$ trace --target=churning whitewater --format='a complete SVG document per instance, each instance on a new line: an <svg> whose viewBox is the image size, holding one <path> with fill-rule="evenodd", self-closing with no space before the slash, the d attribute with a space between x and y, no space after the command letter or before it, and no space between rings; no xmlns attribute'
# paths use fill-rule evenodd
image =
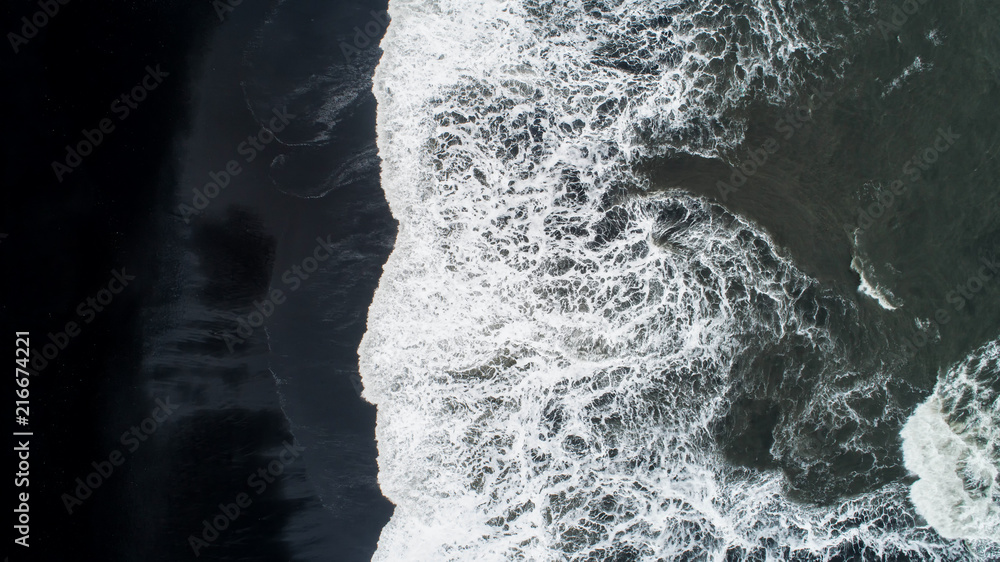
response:
<svg viewBox="0 0 1000 562"><path fill-rule="evenodd" d="M968 358L950 370L938 384L932 397L919 407L903 429L905 463L920 479L913 486L911 494L914 504L939 533L948 538L997 539L1000 535L1000 378L1000 343L994 342L971 354Z"/></svg>
<svg viewBox="0 0 1000 562"><path fill-rule="evenodd" d="M799 270L760 228L714 203L676 190L650 190L634 165L643 158L682 153L718 158L743 140L743 122L734 115L751 94L778 103L803 82L820 56L835 60L842 37L863 6L837 5L804 13L796 2L757 0L732 9L712 2L614 0L569 2L462 0L391 0L389 26L375 80L383 187L400 231L369 313L368 329L359 351L365 398L378 406L380 487L397 509L381 535L376 561L508 560L804 560L867 555L934 560L962 559L972 550L996 553L980 533L960 541L927 525L910 500L910 486L884 476L900 465L898 444L888 449L873 436L884 426L901 427L912 412L896 406L880 362L862 360L834 327L857 321L853 301L836 296ZM773 441L760 446L768 460L737 462L725 437L734 405L764 386L791 392L798 398L776 407ZM751 378L765 357L783 357L782 372ZM841 469L845 458L858 464L858 473Z"/></svg>

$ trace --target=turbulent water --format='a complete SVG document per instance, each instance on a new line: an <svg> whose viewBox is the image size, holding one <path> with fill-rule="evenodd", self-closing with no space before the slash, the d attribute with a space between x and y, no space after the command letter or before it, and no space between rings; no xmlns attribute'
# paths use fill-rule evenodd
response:
<svg viewBox="0 0 1000 562"><path fill-rule="evenodd" d="M730 163L746 143L755 108L781 106L821 80L837 80L855 57L856 37L877 31L873 6L863 3L814 5L782 0L748 2L395 0L375 81L383 188L400 229L369 314L368 331L359 351L365 398L378 405L379 485L397 509L380 538L375 560L937 560L1000 559L997 411L997 347L984 347L947 372L925 404L916 405L932 391L903 377L909 365L887 359L896 349L864 324L907 305L874 288L893 276L855 259L864 294L810 275L759 223L680 181L656 186L644 171L654 164L684 158Z"/></svg>
<svg viewBox="0 0 1000 562"><path fill-rule="evenodd" d="M1000 539L1000 431L1000 378L1000 345L995 343L977 351L950 371L939 383L932 398L918 408L903 430L906 463L921 479L914 484L912 492L913 502L927 517L929 523L946 538Z"/></svg>

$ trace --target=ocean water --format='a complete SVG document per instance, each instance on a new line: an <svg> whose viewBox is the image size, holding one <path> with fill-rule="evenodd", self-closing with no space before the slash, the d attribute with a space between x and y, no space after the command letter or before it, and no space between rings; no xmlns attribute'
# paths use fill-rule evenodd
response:
<svg viewBox="0 0 1000 562"><path fill-rule="evenodd" d="M1000 453L998 441L1000 241L997 183L1000 8L988 2L793 2L393 0L374 85L382 186L400 231L371 306L359 354L364 398L378 406L379 487L396 508L381 535L374 560L1000 560Z"/></svg>

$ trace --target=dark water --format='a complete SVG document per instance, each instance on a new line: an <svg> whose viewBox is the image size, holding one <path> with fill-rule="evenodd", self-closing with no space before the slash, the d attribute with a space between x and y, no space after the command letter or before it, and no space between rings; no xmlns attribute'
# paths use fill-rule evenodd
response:
<svg viewBox="0 0 1000 562"><path fill-rule="evenodd" d="M914 14L894 12L895 3L877 4L871 33L848 38L843 49L806 64L812 73L786 104L752 103L737 115L748 120L746 140L729 155L730 166L718 160L679 156L642 165L655 185L700 193L764 227L798 266L821 282L809 300L848 348L847 364L871 373L883 368L892 373L883 395L872 395L854 405L860 414L884 419L880 426L860 431L856 425L825 421L819 415L796 429L816 452L772 458L774 428L802 415L800 406L815 389L807 376L788 382L788 372L802 369L818 378L825 371L807 342L779 341L746 360L744 385L720 431L735 461L752 466L778 466L785 470L794 493L809 501L831 502L905 477L896 440L902 420L890 410L910 411L931 393L939 373L1000 334L1000 283L987 265L1000 254L1000 210L997 185L999 44L993 31L1000 21L997 7L987 3L921 4ZM861 280L853 261L862 268L869 283L886 289L891 312L857 290ZM868 445L857 449L843 443L844 435L859 436ZM856 310L846 310L836 303L842 296L856 302Z"/></svg>
<svg viewBox="0 0 1000 562"><path fill-rule="evenodd" d="M851 38L844 50L812 63L813 74L786 105L752 104L740 116L748 120L746 139L730 156L731 165L696 157L678 157L644 165L655 185L700 193L763 226L803 270L817 278L831 294L855 296L858 314L838 319L840 337L851 342L859 362L875 358L891 362L899 405L907 409L930 393L939 372L996 337L1000 327L1000 283L973 281L966 298L956 289L979 277L985 263L995 260L1000 250L1000 212L997 184L997 92L1000 52L994 31L1000 12L990 3L924 4L903 23L889 2L876 6L875 17L884 22L885 35L877 25L870 35ZM746 411L734 411L732 420L753 419L744 431L768 433L782 411L776 394L788 392L785 388L742 398ZM850 263L861 256L868 281L888 288L899 310L889 311L856 290L861 278ZM785 370L784 361L794 361L795 345L789 341L774 348L772 359L756 359L751 371ZM766 459L770 439L752 440L739 431L733 439L745 461ZM890 470L860 487L875 486L900 476L899 470ZM846 483L817 493L849 494L859 489ZM872 439L885 441L888 455L895 431L891 426ZM740 165L751 172L744 183L733 178ZM925 330L932 343L908 347ZM914 323L917 319L935 319L923 330ZM851 462L844 467L845 474L860 472ZM802 491L811 496L810 483Z"/></svg>

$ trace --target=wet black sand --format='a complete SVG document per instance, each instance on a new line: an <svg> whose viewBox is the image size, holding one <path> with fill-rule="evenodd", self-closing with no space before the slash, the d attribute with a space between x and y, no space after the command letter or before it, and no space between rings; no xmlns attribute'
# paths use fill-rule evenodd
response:
<svg viewBox="0 0 1000 562"><path fill-rule="evenodd" d="M9 332L30 330L35 355L72 320L82 328L32 379L31 548L8 550L12 560L184 560L197 559L278 560L368 560L393 507L378 492L373 408L358 396L356 347L364 331L367 308L396 231L379 187L374 142L375 106L368 79L380 52L370 45L347 59L340 47L385 4L273 2L245 0L218 16L212 3L68 4L18 53L4 52L6 106L13 123L4 139L3 176L6 193L0 255L5 270L4 324ZM107 117L116 127L60 182L50 164ZM158 66L167 76L124 118L110 104ZM101 290L121 267L134 280L98 313L78 315L78 305ZM67 514L65 497L115 452L125 460ZM178 205L196 206L193 188L202 189L234 160L241 170L194 216ZM132 449L120 435L152 416L163 417L156 399L177 407ZM243 494L251 501L209 541L203 526ZM234 346L228 339L255 310L255 302L268 310L267 321ZM39 7L19 1L7 9L5 31ZM294 285L281 278L288 269L316 267ZM285 296L269 310L265 303L276 288ZM262 469L281 473L252 479ZM314 263L319 238L326 242Z"/></svg>

